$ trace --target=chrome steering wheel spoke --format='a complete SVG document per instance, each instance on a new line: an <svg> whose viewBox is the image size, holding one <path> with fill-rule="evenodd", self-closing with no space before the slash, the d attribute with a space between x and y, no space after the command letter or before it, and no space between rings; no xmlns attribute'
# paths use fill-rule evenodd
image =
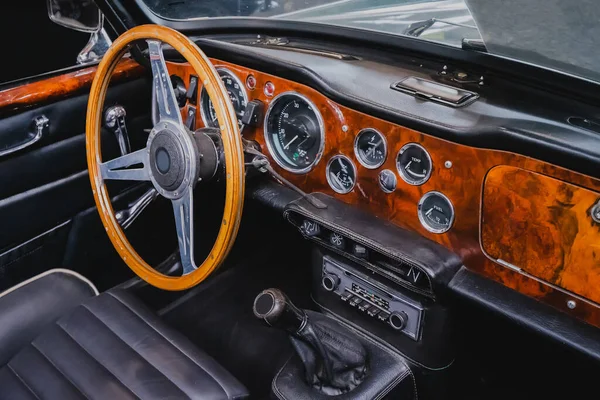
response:
<svg viewBox="0 0 600 400"><path fill-rule="evenodd" d="M147 40L153 77L153 83L152 96L153 100L152 109L152 117L154 125L160 122L168 120L179 126L183 126L183 123L178 104L164 58L162 47L162 42L158 40Z"/></svg>
<svg viewBox="0 0 600 400"><path fill-rule="evenodd" d="M177 199L172 199L180 255L183 268L183 275L193 272L197 267L194 258L194 239L193 208L193 189L190 187L182 197Z"/></svg>
<svg viewBox="0 0 600 400"><path fill-rule="evenodd" d="M136 151L100 164L99 164L101 175L104 180L120 180L143 181L150 181L149 159L147 149L143 147L143 149ZM142 164L142 168L126 168L138 164Z"/></svg>

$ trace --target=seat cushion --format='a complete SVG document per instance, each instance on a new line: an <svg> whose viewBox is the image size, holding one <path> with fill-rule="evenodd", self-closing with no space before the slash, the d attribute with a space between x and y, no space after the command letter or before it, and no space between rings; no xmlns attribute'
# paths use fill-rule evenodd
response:
<svg viewBox="0 0 600 400"><path fill-rule="evenodd" d="M90 299L48 327L0 369L0 398L13 399L25 398L56 399L86 398L91 399L178 399L182 398L205 399L238 399L247 397L248 393L244 386L240 383L212 358L197 348L184 337L164 324L161 320L125 291L111 291Z"/></svg>

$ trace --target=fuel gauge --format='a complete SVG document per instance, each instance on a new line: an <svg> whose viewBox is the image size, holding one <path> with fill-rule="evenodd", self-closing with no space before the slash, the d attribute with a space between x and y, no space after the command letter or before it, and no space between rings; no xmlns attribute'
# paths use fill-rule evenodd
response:
<svg viewBox="0 0 600 400"><path fill-rule="evenodd" d="M425 194L418 203L418 216L421 223L428 231L435 233L442 233L446 232L451 228L454 221L454 209L450 200L442 193L436 191L432 191Z"/></svg>
<svg viewBox="0 0 600 400"><path fill-rule="evenodd" d="M343 155L337 155L332 157L328 163L326 170L327 180L331 188L336 192L342 194L348 193L353 189L356 182L356 168L350 159Z"/></svg>

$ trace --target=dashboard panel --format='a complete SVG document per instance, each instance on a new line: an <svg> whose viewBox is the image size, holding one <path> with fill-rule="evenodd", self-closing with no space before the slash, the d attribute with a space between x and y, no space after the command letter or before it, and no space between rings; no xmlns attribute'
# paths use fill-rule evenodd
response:
<svg viewBox="0 0 600 400"><path fill-rule="evenodd" d="M509 166L537 176L549 177L557 182L586 189L591 195L586 197L587 207L592 208L600 196L600 180L515 153L472 147L455 143L389 122L340 105L308 86L252 69L211 58L215 67L224 67L236 74L240 81L245 83L249 101L259 99L268 108L279 95L288 92L298 93L317 108L323 122L324 142L321 156L305 171L283 168L269 147L262 120L256 128L245 128L243 134L246 139L256 141L280 174L306 192L322 192L437 242L459 255L467 268L596 326L600 326L600 281L593 279L583 284L567 279L550 279L546 276L515 267L497 253L483 250L481 236L487 229L487 224L498 223L498 219L482 219L484 184L489 173L497 166ZM550 191L544 191L542 185L530 189L529 195L545 198L541 205L557 211L570 208ZM522 198L515 197L513 207L496 207L493 211L505 222L521 206ZM380 133L386 146L368 137L362 155L357 146L361 141L358 135L366 129ZM169 72L180 76L187 82L192 72L187 64L168 63ZM596 234L582 236L581 240L591 247L599 242ZM591 218L583 214L573 224L590 224ZM377 150L378 154L365 164L364 153ZM331 164L337 160L343 160L338 169L331 173ZM197 114L197 127L202 127L201 116ZM187 115L187 105L181 112ZM588 267L596 268L598 264L593 263ZM526 179L517 185L528 184Z"/></svg>

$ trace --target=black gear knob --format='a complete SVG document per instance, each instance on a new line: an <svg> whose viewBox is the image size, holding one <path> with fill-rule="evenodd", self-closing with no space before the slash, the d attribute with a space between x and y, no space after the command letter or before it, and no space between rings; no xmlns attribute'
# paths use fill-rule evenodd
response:
<svg viewBox="0 0 600 400"><path fill-rule="evenodd" d="M295 306L281 290L275 288L271 288L263 291L256 296L253 306L253 310L256 317L262 319L269 325L283 329L293 334L297 333L305 324L307 317L304 311Z"/></svg>

